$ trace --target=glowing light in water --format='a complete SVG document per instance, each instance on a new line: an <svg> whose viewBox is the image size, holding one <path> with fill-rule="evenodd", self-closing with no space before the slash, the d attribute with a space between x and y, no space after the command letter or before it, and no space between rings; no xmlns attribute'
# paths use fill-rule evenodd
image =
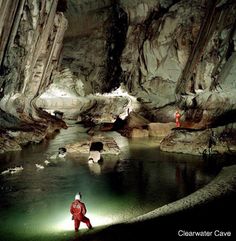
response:
<svg viewBox="0 0 236 241"><path fill-rule="evenodd" d="M86 216L89 217L90 220L93 227L96 227L111 224L115 222L115 220L114 219L110 217L102 216L91 214L88 213ZM65 231L74 230L74 222L71 218L71 215L68 215L58 223L55 225L55 229L59 231ZM80 229L87 229L87 228L86 224L81 222L80 227Z"/></svg>

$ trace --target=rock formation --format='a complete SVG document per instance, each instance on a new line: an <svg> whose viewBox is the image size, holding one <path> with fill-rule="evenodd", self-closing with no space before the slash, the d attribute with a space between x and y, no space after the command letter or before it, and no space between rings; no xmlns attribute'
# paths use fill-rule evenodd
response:
<svg viewBox="0 0 236 241"><path fill-rule="evenodd" d="M10 0L0 4L1 18L0 32L1 36L0 46L1 80L1 123L8 128L19 127L22 122L30 123L38 119L42 123L50 117L42 116L35 104L43 109L60 110L65 111L67 117L84 119L88 117L97 123L113 121L121 114L123 107L127 113L131 102L131 97L138 101L139 107L135 109L139 114L153 123L173 123L176 107L181 111L181 127L186 128L189 134L192 130L207 133L211 132L211 128L223 128L227 133L230 128L232 136L235 132L234 128L236 107L235 87L236 43L236 2L231 0L202 1L196 0L124 0L110 1L76 0L58 1L42 1L30 3L18 0L10 8ZM105 93L110 93L121 86L130 96L110 97L113 95L99 96ZM67 22L62 14L56 11L65 11L65 15L68 20L68 26L63 43L62 58L60 54L63 37ZM171 142L182 131L174 130L165 141ZM53 99L43 95L38 99L41 94L56 93L61 93ZM50 82L54 82L49 89L45 92ZM71 108L75 109L74 113L66 111ZM57 68L61 61L61 67Z"/></svg>
<svg viewBox="0 0 236 241"><path fill-rule="evenodd" d="M70 29L66 37L63 65L71 69L74 73L84 84L84 91L89 93L110 91L120 83L124 83L126 90L132 95L140 102L141 110L138 112L152 122L173 122L176 108L180 109L182 114L181 121L182 127L201 130L222 126L227 131L230 125L235 122L235 83L234 79L235 65L235 36L236 5L234 1L227 0L223 1L170 1L149 1L145 0L121 1L112 2L104 1L95 4L91 1L82 1L77 10L83 11L85 19L89 17L89 29L86 20L82 20L78 31ZM69 10L70 19L75 19ZM108 79L107 71L112 71ZM116 73L112 67L115 62Z"/></svg>
<svg viewBox="0 0 236 241"><path fill-rule="evenodd" d="M62 12L57 11L58 1L46 1L42 0L38 1L33 1L17 0L15 1L7 0L0 2L0 85L1 94L0 99L0 106L1 110L0 123L1 135L4 139L0 138L0 145L2 150L4 150L2 144L9 135L6 130L6 128L16 132L16 135L21 135L20 132L30 131L40 140L51 131L58 128L65 127L65 124L50 117L36 108L35 103L38 96L43 93L51 81L52 72L57 69L60 62L60 57L63 37L67 26L67 21ZM17 145L23 142L34 141L34 138L29 137L15 144L17 150Z"/></svg>

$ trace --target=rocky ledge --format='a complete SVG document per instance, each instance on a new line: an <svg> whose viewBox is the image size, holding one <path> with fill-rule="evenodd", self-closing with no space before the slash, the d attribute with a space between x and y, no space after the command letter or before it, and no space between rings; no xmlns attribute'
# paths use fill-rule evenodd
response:
<svg viewBox="0 0 236 241"><path fill-rule="evenodd" d="M107 154L114 155L119 155L120 153L120 149L115 141L112 137L108 137L100 135L92 136L90 140L85 140L81 141L71 144L69 144L65 146L69 155L88 154L89 154L90 148L92 143L101 143L103 147L101 151L101 154L104 155L109 155Z"/></svg>
<svg viewBox="0 0 236 241"><path fill-rule="evenodd" d="M170 134L165 137L161 142L160 147L162 151L183 153L195 155L214 154L236 154L236 130L233 124L230 126L223 126L215 128L207 129L203 130L183 129L177 128L172 130Z"/></svg>

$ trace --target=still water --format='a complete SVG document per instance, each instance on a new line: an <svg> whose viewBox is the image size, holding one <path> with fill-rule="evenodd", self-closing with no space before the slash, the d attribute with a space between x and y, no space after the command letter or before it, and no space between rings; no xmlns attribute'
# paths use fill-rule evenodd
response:
<svg viewBox="0 0 236 241"><path fill-rule="evenodd" d="M57 152L58 148L75 141L89 139L86 130L80 125L71 124L67 130L62 130L51 140L46 140L40 144L29 145L19 152L5 154L0 156L1 161L0 172L14 166L21 166L25 168L20 173L0 175L0 233L2 241L15 240L40 240L50 240L58 240L56 237L59 233L65 235L73 231L73 224L69 210L70 205L77 191L82 192L84 201L88 212L86 216L89 217L93 226L99 226L119 222L142 214L146 212L187 195L211 181L221 168L217 163L207 163L199 157L164 153L159 150L158 146L159 140L155 139L143 139L129 140L114 132L105 134L114 137L121 149L121 155L105 161L101 164L88 165L87 159L81 156L71 158L68 154L64 160L57 160L51 165L46 166L44 161ZM40 171L36 168L35 164L40 164L46 167ZM80 228L86 228L82 223Z"/></svg>

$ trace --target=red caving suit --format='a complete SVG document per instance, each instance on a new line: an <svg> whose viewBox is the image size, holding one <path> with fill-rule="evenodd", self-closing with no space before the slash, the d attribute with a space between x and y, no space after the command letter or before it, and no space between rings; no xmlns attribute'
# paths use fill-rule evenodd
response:
<svg viewBox="0 0 236 241"><path fill-rule="evenodd" d="M180 120L181 114L180 116L179 112L176 112L175 116L176 122L176 127L180 127Z"/></svg>
<svg viewBox="0 0 236 241"><path fill-rule="evenodd" d="M70 210L71 214L73 215L75 231L78 231L80 224L81 221L85 223L90 230L92 227L92 226L89 219L86 217L85 216L85 215L87 211L85 206L84 203L80 202L79 200L75 200L71 205Z"/></svg>

